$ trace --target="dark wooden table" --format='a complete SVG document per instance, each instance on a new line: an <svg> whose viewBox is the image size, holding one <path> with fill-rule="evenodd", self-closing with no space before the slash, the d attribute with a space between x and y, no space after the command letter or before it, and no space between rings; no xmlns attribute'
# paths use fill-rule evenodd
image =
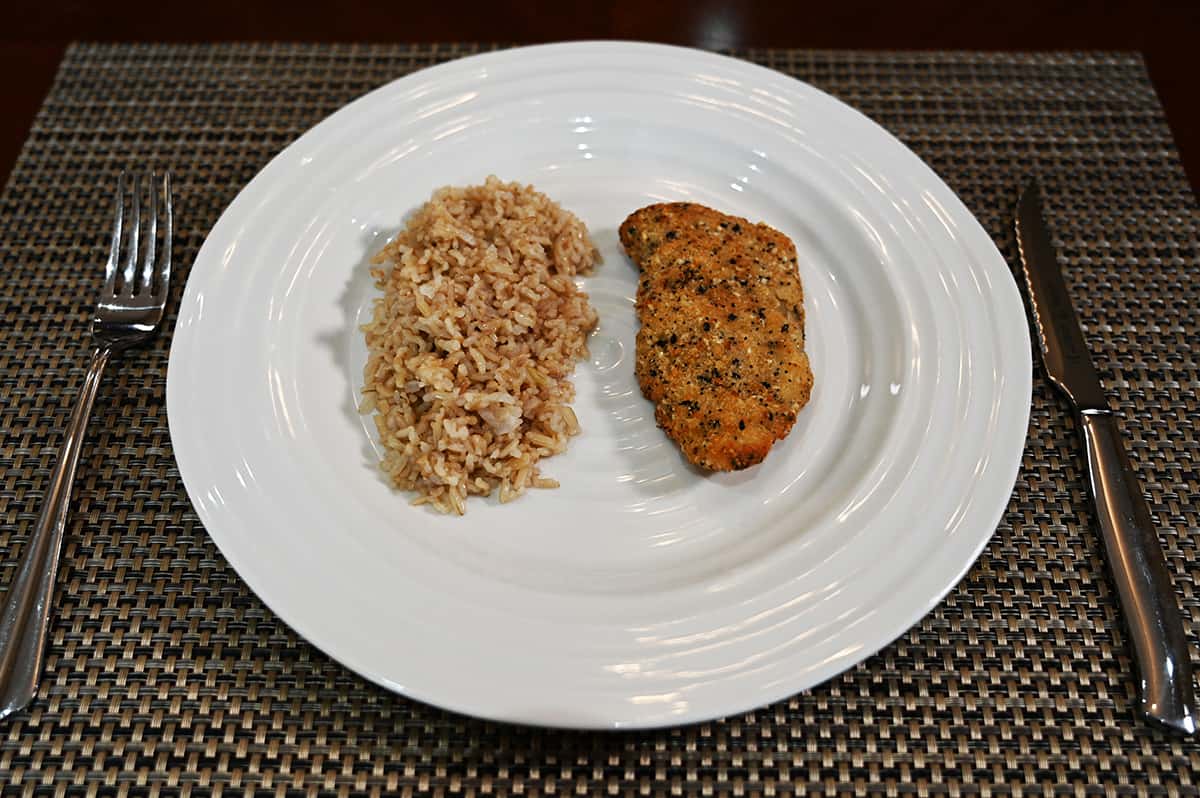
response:
<svg viewBox="0 0 1200 798"><path fill-rule="evenodd" d="M846 48L850 49L1135 50L1144 56L1194 190L1200 187L1200 111L1195 84L1200 73L1193 50L1200 45L1200 3L1195 0L1122 0L1091 2L1064 0L1009 0L1005 2L838 0L830 2L699 0L623 0L581 3L528 0L466 0L411 3L353 0L325 3L294 0L211 0L199 3L129 0L119 3L89 3L82 0L9 0L0 16L0 173L7 177L68 42L75 40L148 41L292 40L297 41L497 41L530 43L583 38L615 38L649 40L711 48L738 47Z"/></svg>

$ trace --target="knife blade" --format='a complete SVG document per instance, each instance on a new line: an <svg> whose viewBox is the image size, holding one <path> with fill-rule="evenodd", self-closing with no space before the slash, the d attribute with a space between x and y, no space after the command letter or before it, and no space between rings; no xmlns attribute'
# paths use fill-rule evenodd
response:
<svg viewBox="0 0 1200 798"><path fill-rule="evenodd" d="M1182 619L1164 556L1144 497L1120 439L1120 432L1088 350L1043 215L1038 184L1034 180L1026 186L1016 207L1015 226L1024 279L1030 296L1033 319L1048 379L1067 397L1078 414L1086 451L1090 490L1095 502L1107 559L1129 632L1139 673L1139 708L1146 718L1174 732L1193 735L1197 729L1192 670Z"/></svg>
<svg viewBox="0 0 1200 798"><path fill-rule="evenodd" d="M1109 405L1088 350L1061 271L1058 266L1050 234L1043 220L1039 189L1036 182L1030 184L1022 194L1017 209L1016 222L1017 238L1024 275L1032 301L1035 324L1046 370L1052 382L1069 397L1079 411L1109 411Z"/></svg>

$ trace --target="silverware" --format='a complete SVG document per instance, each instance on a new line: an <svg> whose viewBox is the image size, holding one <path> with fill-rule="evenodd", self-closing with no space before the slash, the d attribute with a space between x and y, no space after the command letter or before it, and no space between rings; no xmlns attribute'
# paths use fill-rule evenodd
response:
<svg viewBox="0 0 1200 798"><path fill-rule="evenodd" d="M1018 202L1015 225L1024 276L1030 295L1043 361L1050 380L1068 397L1078 414L1084 438L1091 491L1095 500L1106 554L1133 645L1133 653L1140 673L1139 694L1140 708L1145 717L1173 731L1192 735L1196 730L1192 670L1182 619L1160 544L1141 489L1120 440L1118 426L1087 349L1043 218L1038 184L1032 180Z"/></svg>
<svg viewBox="0 0 1200 798"><path fill-rule="evenodd" d="M0 720L23 708L34 698L41 673L58 563L65 529L72 484L88 420L104 368L113 354L152 339L159 329L169 292L173 215L170 173L162 175L161 229L157 182L153 173L147 175L148 219L143 227L141 179L134 175L127 190L124 172L117 181L112 241L105 269L105 283L99 294L92 322L93 349L89 369L71 416L38 520L8 592L0 620ZM129 224L124 225L128 205Z"/></svg>

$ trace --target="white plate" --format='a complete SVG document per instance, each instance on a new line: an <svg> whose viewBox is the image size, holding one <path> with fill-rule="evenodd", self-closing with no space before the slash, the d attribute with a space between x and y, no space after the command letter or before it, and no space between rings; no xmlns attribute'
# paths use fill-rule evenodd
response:
<svg viewBox="0 0 1200 798"><path fill-rule="evenodd" d="M205 526L233 567L280 617L329 655L386 688L451 709L496 719L569 727L646 727L702 720L756 707L816 685L866 658L927 614L966 571L991 536L1011 492L1026 432L1031 385L1029 334L1014 281L990 239L950 190L912 153L864 116L807 85L745 62L687 49L624 43L584 43L527 48L463 59L406 77L349 104L282 152L242 191L213 229L192 268L171 350L167 395L171 435L184 483ZM510 506L472 499L466 518L441 518L390 489L377 471L375 445L354 408L366 351L356 324L366 318L373 290L365 262L437 186L480 182L489 174L533 184L585 219L606 261L583 282L602 320L576 378L582 435L544 467L563 487L529 494ZM794 429L761 466L740 473L705 476L689 468L655 423L633 377L635 269L621 252L615 229L630 211L654 201L687 199L770 223L797 242L816 390Z"/></svg>

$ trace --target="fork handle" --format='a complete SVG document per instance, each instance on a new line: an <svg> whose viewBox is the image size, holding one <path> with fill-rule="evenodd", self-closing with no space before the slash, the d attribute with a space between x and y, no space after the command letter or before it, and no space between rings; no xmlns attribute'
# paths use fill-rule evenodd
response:
<svg viewBox="0 0 1200 798"><path fill-rule="evenodd" d="M112 348L101 346L94 350L83 386L72 413L43 504L42 510L8 591L0 620L0 719L24 708L36 694L42 667L57 570L66 524L72 485L88 421L103 371L112 353Z"/></svg>
<svg viewBox="0 0 1200 798"><path fill-rule="evenodd" d="M1108 412L1081 413L1082 427L1086 443L1088 471L1107 557L1133 644L1133 653L1140 675L1139 694L1140 709L1145 717L1175 732L1194 735L1197 729L1194 701L1192 669L1184 628L1166 562L1144 496L1121 442L1115 418Z"/></svg>

